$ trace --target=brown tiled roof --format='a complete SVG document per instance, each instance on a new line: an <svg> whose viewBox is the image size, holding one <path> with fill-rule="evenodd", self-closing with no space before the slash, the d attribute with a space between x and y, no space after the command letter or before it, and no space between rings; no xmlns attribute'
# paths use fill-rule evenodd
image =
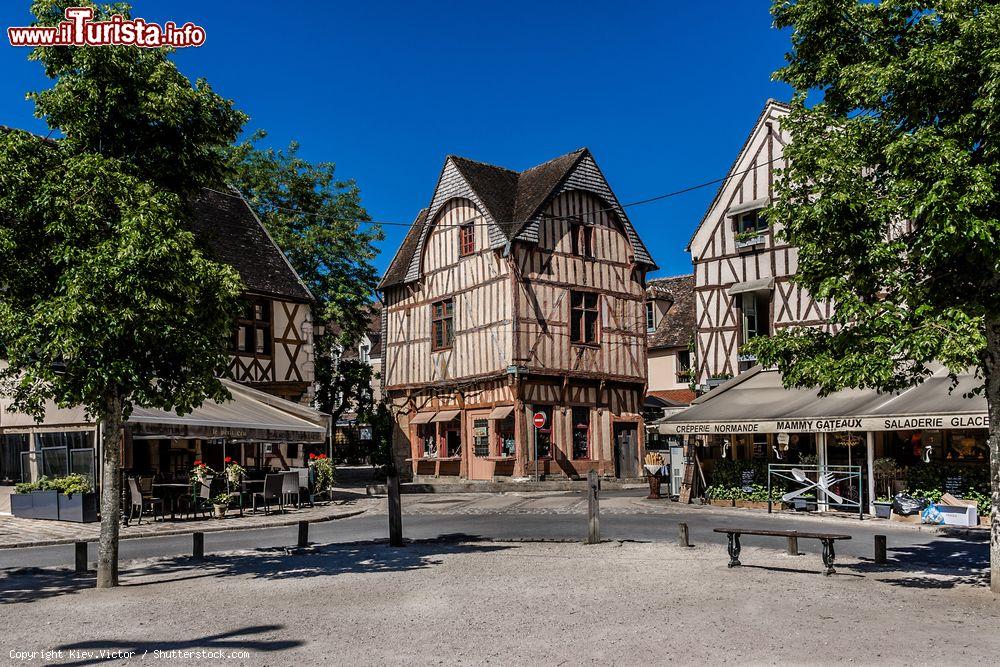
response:
<svg viewBox="0 0 1000 667"><path fill-rule="evenodd" d="M213 259L230 265L239 273L248 291L298 301L312 301L313 297L245 200L234 191L230 193L205 189L191 199L190 204L193 231Z"/></svg>
<svg viewBox="0 0 1000 667"><path fill-rule="evenodd" d="M674 390L653 390L647 392L647 396L651 396L678 405L690 405L693 400L697 397L696 393L690 389L676 389Z"/></svg>
<svg viewBox="0 0 1000 667"><path fill-rule="evenodd" d="M420 211L409 228L408 232L385 273L379 285L380 289L403 283L406 277L410 261L416 251L419 244L428 208Z"/></svg>
<svg viewBox="0 0 1000 667"><path fill-rule="evenodd" d="M648 281L648 289L655 297L670 301L670 306L657 325L656 331L648 334L647 343L650 349L687 346L695 332L695 298L693 273L680 276L652 279Z"/></svg>
<svg viewBox="0 0 1000 667"><path fill-rule="evenodd" d="M501 241L506 242L519 237L529 226L549 200L569 178L574 169L589 152L587 148L581 148L520 172L450 154L445 162L451 161L483 205L502 235ZM415 278L410 272L415 253L419 252L421 233L428 224L426 208L417 217L379 285L380 289L403 283ZM631 241L638 246L639 261L653 261L628 222ZM625 215L619 207L618 212Z"/></svg>

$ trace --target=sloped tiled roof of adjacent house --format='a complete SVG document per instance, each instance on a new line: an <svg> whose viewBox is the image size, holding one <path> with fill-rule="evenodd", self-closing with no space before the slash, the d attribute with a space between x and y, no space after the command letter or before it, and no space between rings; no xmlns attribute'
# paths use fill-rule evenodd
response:
<svg viewBox="0 0 1000 667"><path fill-rule="evenodd" d="M206 246L209 254L214 260L228 264L237 270L249 292L286 298L297 301L312 301L312 295L245 200L235 192L230 193L204 189L190 201L193 231L200 242Z"/></svg>
<svg viewBox="0 0 1000 667"><path fill-rule="evenodd" d="M536 241L538 217L549 200L566 188L590 190L605 199L621 219L635 251L636 261L655 267L653 260L605 181L588 149L582 148L520 172L454 155L447 156L438 188L446 187L448 192L454 185L454 179L443 185L446 175L457 173L485 209L482 213L490 218L484 222L491 227L490 239L494 246L516 239ZM419 213L379 285L384 288L412 281L417 274L415 263L433 214L440 208L433 205Z"/></svg>
<svg viewBox="0 0 1000 667"><path fill-rule="evenodd" d="M697 396L696 392L690 389L659 390L652 390L647 392L647 396L656 398L670 405L679 406L690 405Z"/></svg>
<svg viewBox="0 0 1000 667"><path fill-rule="evenodd" d="M660 320L655 331L648 334L647 342L650 349L687 346L696 330L694 279L693 273L679 276L649 279L648 289L658 298L668 300L672 303Z"/></svg>

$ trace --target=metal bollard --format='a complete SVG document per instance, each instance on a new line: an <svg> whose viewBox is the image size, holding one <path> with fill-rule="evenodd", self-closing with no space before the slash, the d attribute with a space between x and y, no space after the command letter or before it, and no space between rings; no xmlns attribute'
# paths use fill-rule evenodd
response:
<svg viewBox="0 0 1000 667"><path fill-rule="evenodd" d="M689 540L689 529L687 524L683 522L678 524L678 542L679 546L684 547L688 547L692 546Z"/></svg>
<svg viewBox="0 0 1000 667"><path fill-rule="evenodd" d="M298 536L297 545L299 548L303 548L307 546L308 543L309 521L300 521L298 524Z"/></svg>
<svg viewBox="0 0 1000 667"><path fill-rule="evenodd" d="M887 564L887 539L886 535L878 534L874 536L874 562L877 564Z"/></svg>
<svg viewBox="0 0 1000 667"><path fill-rule="evenodd" d="M204 559L204 532L194 532L192 535L193 542L192 549L192 555L194 559Z"/></svg>
<svg viewBox="0 0 1000 667"><path fill-rule="evenodd" d="M399 480L398 474L393 470L387 480L389 520L389 540L390 546L397 547L403 546L400 491Z"/></svg>
<svg viewBox="0 0 1000 667"><path fill-rule="evenodd" d="M85 542L79 542L75 542L75 573L85 573L89 571L88 562L88 544Z"/></svg>

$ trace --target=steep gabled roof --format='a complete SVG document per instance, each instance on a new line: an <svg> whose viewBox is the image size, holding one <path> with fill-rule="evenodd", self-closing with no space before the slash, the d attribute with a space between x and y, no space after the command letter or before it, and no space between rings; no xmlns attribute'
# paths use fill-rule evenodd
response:
<svg viewBox="0 0 1000 667"><path fill-rule="evenodd" d="M212 259L228 264L238 271L248 291L271 296L283 297L296 301L313 301L313 296L266 230L247 202L235 191L226 193L205 188L190 200L192 230L202 245L206 247Z"/></svg>
<svg viewBox="0 0 1000 667"><path fill-rule="evenodd" d="M686 251L690 252L691 246L697 235L721 197L744 155L762 123L769 115L772 109L786 114L792 108L788 104L769 98L763 108L730 167L725 178L720 184L712 200L708 206L699 224L694 231L686 247Z"/></svg>
<svg viewBox="0 0 1000 667"><path fill-rule="evenodd" d="M404 283L411 259L416 252L424 226L428 209L424 208L420 211L409 228L403 241L379 284L380 289L399 284Z"/></svg>
<svg viewBox="0 0 1000 667"><path fill-rule="evenodd" d="M651 279L648 283L648 289L659 299L669 300L671 304L660 320L655 331L648 334L647 344L650 349L687 346L694 335L696 328L694 278L693 274L679 276Z"/></svg>
<svg viewBox="0 0 1000 667"><path fill-rule="evenodd" d="M541 212L551 199L567 189L578 189L592 192L606 201L622 221L638 262L655 268L655 264L606 182L588 149L581 148L520 172L452 155L447 156L430 205L418 215L379 285L380 289L414 281L419 275L419 256L434 217L446 201L457 196L469 197L482 206L483 222L489 230L490 247L499 247L515 239L528 242L537 241L537 228Z"/></svg>

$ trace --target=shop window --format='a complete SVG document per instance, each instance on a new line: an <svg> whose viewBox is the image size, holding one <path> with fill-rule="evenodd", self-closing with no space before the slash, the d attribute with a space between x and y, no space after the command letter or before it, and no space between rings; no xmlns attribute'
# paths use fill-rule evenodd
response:
<svg viewBox="0 0 1000 667"><path fill-rule="evenodd" d="M435 351L452 348L454 338L454 299L448 299L437 302L432 305L432 350Z"/></svg>
<svg viewBox="0 0 1000 667"><path fill-rule="evenodd" d="M579 257L590 258L594 257L593 248L594 225L590 224L586 224L579 220L573 220L571 224L572 254Z"/></svg>
<svg viewBox="0 0 1000 667"><path fill-rule="evenodd" d="M590 459L590 409L583 407L572 407L572 414L573 427L572 434L572 451L574 459Z"/></svg>
<svg viewBox="0 0 1000 667"><path fill-rule="evenodd" d="M27 434L10 434L0 436L0 484L10 484L22 481L21 468L22 453L29 451L29 438Z"/></svg>
<svg viewBox="0 0 1000 667"><path fill-rule="evenodd" d="M537 458L542 459L551 458L552 454L553 429L552 416L552 408L549 406L534 406L534 412L542 412L546 417L545 426L536 430L536 446Z"/></svg>
<svg viewBox="0 0 1000 667"><path fill-rule="evenodd" d="M472 255L475 251L475 224L470 222L459 226L459 244L460 256Z"/></svg>
<svg viewBox="0 0 1000 667"><path fill-rule="evenodd" d="M443 444L446 457L453 458L461 457L461 433L459 428L454 421L447 426L441 426L441 437Z"/></svg>
<svg viewBox="0 0 1000 667"><path fill-rule="evenodd" d="M495 421L496 436L497 442L497 449L499 456L508 457L515 457L514 419L512 415L502 420Z"/></svg>
<svg viewBox="0 0 1000 667"><path fill-rule="evenodd" d="M487 457L491 455L490 448L489 425L489 419L475 419L473 422L473 438L474 456L482 458Z"/></svg>
<svg viewBox="0 0 1000 667"><path fill-rule="evenodd" d="M272 333L270 318L270 302L266 299L251 299L246 301L237 322L231 345L231 351L241 354L270 356L271 352Z"/></svg>
<svg viewBox="0 0 1000 667"><path fill-rule="evenodd" d="M948 460L955 460L962 461L975 460L980 461L989 460L989 451L986 439L986 431L975 431L955 430L949 432L948 446L943 456Z"/></svg>
<svg viewBox="0 0 1000 667"><path fill-rule="evenodd" d="M572 343L591 345L598 343L599 294L592 292L585 292L571 291L570 333Z"/></svg>
<svg viewBox="0 0 1000 667"><path fill-rule="evenodd" d="M437 457L438 453L436 428L434 424L418 424L417 429L418 446L421 455L425 458L432 458Z"/></svg>

